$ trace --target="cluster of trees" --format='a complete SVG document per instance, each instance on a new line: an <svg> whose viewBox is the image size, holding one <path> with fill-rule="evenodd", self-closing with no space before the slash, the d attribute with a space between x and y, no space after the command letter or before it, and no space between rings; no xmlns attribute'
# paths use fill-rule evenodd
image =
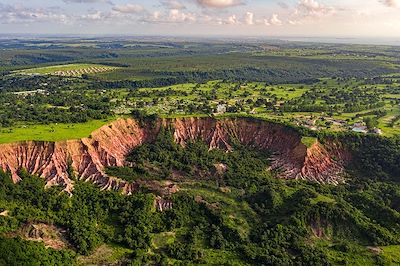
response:
<svg viewBox="0 0 400 266"><path fill-rule="evenodd" d="M196 56L194 51L189 52L192 56L184 55L173 57L172 61L167 57L162 57L155 61L138 59L133 62L129 62L130 67L126 68L123 72L132 72L132 75L139 75L147 77L152 79L141 81L136 81L122 80L115 82L104 82L101 86L108 87L126 87L131 88L169 86L174 83L201 82L212 80L222 79L234 81L267 81L271 84L285 84L296 83L311 84L316 82L321 77L335 76L346 77L370 78L391 72L388 68L383 66L377 62L369 60L357 60L357 63L347 60L342 61L325 59L312 59L296 57L276 56L251 56L247 53L233 53L223 54L219 49L217 55L212 53L217 52L216 47L211 46L207 56Z"/></svg>
<svg viewBox="0 0 400 266"><path fill-rule="evenodd" d="M74 252L65 250L57 251L57 250L45 248L44 244L30 241L26 241L19 238L8 238L0 236L0 248L1 252L0 257L0 265L61 265L73 265L75 262L75 256Z"/></svg>
<svg viewBox="0 0 400 266"><path fill-rule="evenodd" d="M265 151L259 151L249 148L244 147L239 144L236 145L233 152L227 153L220 149L209 150L209 147L203 141L190 141L184 147L174 142L171 130L162 129L154 143L142 145L135 149L128 155L127 160L132 163L131 171L134 178L157 179L161 179L170 178L173 172L178 172L190 178L213 179L218 178L218 172L215 166L219 164L225 165L226 169L223 179L217 180L222 187L226 185L245 188L249 187L258 180L268 179L271 175L266 169L268 168L270 154ZM248 175L252 175L252 179L248 180Z"/></svg>
<svg viewBox="0 0 400 266"><path fill-rule="evenodd" d="M74 194L70 197L55 187L48 189L44 189L44 181L38 177L30 176L23 172L19 173L23 178L21 182L15 185L8 174L0 173L1 184L0 189L0 202L3 207L9 210L9 216L0 216L0 232L14 231L28 221L37 221L51 223L68 228L67 235L68 239L73 245L77 253L86 255L91 253L98 245L105 242L117 244L133 249L128 259L140 265L150 262L158 262L165 261L168 255L177 259L191 261L202 257L200 248L191 241L197 238L212 242L214 247L220 245L220 239L211 233L215 231L219 232L223 226L220 218L203 204L196 203L193 197L186 194L174 196L174 208L164 213L155 212L153 204L154 198L152 194L139 192L130 196L125 196L115 192L103 192L93 185L82 182L76 182ZM0 262L9 262L4 265L18 265L13 262L23 262L28 256L32 265L41 264L47 262L51 265L72 265L77 255L74 251L55 251L51 249L45 249L43 245L24 241L18 238L6 238L0 237L0 244L4 251L0 253ZM183 242L171 244L163 254L152 255L147 252L151 245L151 234L174 230L178 228L196 228L193 232L189 231L183 238ZM178 246L184 244L184 248Z"/></svg>
<svg viewBox="0 0 400 266"><path fill-rule="evenodd" d="M349 137L345 140L348 146L352 147L355 160L354 161L354 167L363 174L361 176L382 180L387 180L400 181L400 137L398 136L390 138L369 135L362 138L358 137Z"/></svg>
<svg viewBox="0 0 400 266"><path fill-rule="evenodd" d="M283 110L289 112L344 112L349 113L384 107L385 104L382 100L382 96L379 92L372 90L366 90L359 88L351 88L326 89L312 87L309 91L304 93L301 97L293 99L285 103Z"/></svg>
<svg viewBox="0 0 400 266"><path fill-rule="evenodd" d="M386 137L371 134L367 135L362 135L349 132L328 132L308 132L319 139L322 142L329 140L330 141L341 143L345 149L351 153L352 157L351 164L350 166L353 172L353 174L362 179L367 180L392 181L400 182L400 136ZM374 122L369 122L373 125Z"/></svg>
<svg viewBox="0 0 400 266"><path fill-rule="evenodd" d="M74 79L55 76L26 76L15 75L11 76L2 76L0 80L0 92L10 92L27 91L31 91L39 89L45 89L50 91L64 89L69 89L72 87L77 87L81 86L84 82L78 79Z"/></svg>
<svg viewBox="0 0 400 266"><path fill-rule="evenodd" d="M145 226L151 229L153 201L154 197L150 194L138 194L130 197L126 197L116 192L102 192L94 185L78 182L75 187L74 194L71 198L57 187L44 189L44 180L27 174L22 171L20 175L24 178L17 185L13 184L9 175L5 173L0 173L1 182L0 193L0 201L4 207L10 211L9 216L1 217L0 232L14 230L28 221L38 221L52 223L68 228L67 237L79 254L88 254L101 243L108 242L120 243L133 249L148 247L149 243L149 237L144 230ZM36 255L32 258L39 262L41 258ZM0 253L0 260L4 254ZM67 261L62 265L69 265Z"/></svg>
<svg viewBox="0 0 400 266"><path fill-rule="evenodd" d="M0 125L5 127L10 126L17 122L52 123L71 123L86 122L92 119L103 119L108 117L112 114L110 98L95 92L82 94L79 90L56 90L51 92L42 91L23 93L0 93Z"/></svg>

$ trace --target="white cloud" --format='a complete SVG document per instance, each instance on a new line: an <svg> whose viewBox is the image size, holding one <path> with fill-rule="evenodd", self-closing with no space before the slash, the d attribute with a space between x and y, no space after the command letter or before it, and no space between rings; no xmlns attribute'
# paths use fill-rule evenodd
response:
<svg viewBox="0 0 400 266"><path fill-rule="evenodd" d="M169 12L168 20L166 21L171 22L192 22L196 21L196 16L192 13L186 13L181 11L177 9L171 9Z"/></svg>
<svg viewBox="0 0 400 266"><path fill-rule="evenodd" d="M263 19L262 21L262 25L263 24L266 26L271 26L271 24L268 19Z"/></svg>
<svg viewBox="0 0 400 266"><path fill-rule="evenodd" d="M111 9L117 12L130 14L133 13L140 13L144 11L145 10L143 6L142 5L132 4L127 4L123 5L116 5Z"/></svg>
<svg viewBox="0 0 400 266"><path fill-rule="evenodd" d="M4 5L0 3L0 23L17 23L15 24L23 23L46 22L55 22L59 23L66 24L70 23L70 17L60 12L54 12L54 10L50 8L30 8L20 5Z"/></svg>
<svg viewBox="0 0 400 266"><path fill-rule="evenodd" d="M149 16L149 20L152 21L159 21L161 18L161 12L159 11L155 11Z"/></svg>
<svg viewBox="0 0 400 266"><path fill-rule="evenodd" d="M186 6L181 2L177 0L163 0L162 2L161 0L161 5L169 9L180 9L178 10L186 9Z"/></svg>
<svg viewBox="0 0 400 266"><path fill-rule="evenodd" d="M240 0L196 0L198 4L204 7L211 8L226 8L235 6L243 4L244 3Z"/></svg>
<svg viewBox="0 0 400 266"><path fill-rule="evenodd" d="M400 0L297 0L293 1L279 0L269 3L265 0L250 0L156 0L157 4L149 4L145 1L133 0L118 0L119 4L106 6L105 4L118 1L112 0L60 0L69 3L93 3L93 9L88 9L86 5L54 7L46 3L50 1L37 1L41 4L30 4L28 8L22 5L0 4L0 24L9 24L9 28L3 27L5 32L20 28L25 29L34 23L41 23L38 28L45 32L60 28L67 32L76 32L79 26L97 33L108 32L129 32L134 29L139 32L147 30L159 33L169 32L174 33L206 33L259 34L263 32L262 27L268 26L270 34L322 34L349 35L353 34L368 35L380 35L400 36L398 11L396 7L400 7ZM135 3L146 3L144 6Z"/></svg>
<svg viewBox="0 0 400 266"><path fill-rule="evenodd" d="M66 3L106 3L111 4L110 0L62 0Z"/></svg>
<svg viewBox="0 0 400 266"><path fill-rule="evenodd" d="M230 25L234 25L239 24L239 20L238 20L236 15L232 15L227 19L226 23Z"/></svg>
<svg viewBox="0 0 400 266"><path fill-rule="evenodd" d="M87 14L86 14L81 17L81 19L89 21L102 21L106 19L108 15L100 11L94 11L94 12Z"/></svg>
<svg viewBox="0 0 400 266"><path fill-rule="evenodd" d="M277 14L273 14L272 17L269 22L272 25L279 26L283 25L283 22L279 19L279 15Z"/></svg>
<svg viewBox="0 0 400 266"><path fill-rule="evenodd" d="M245 19L245 24L248 25L254 25L254 14L251 12L246 12Z"/></svg>
<svg viewBox="0 0 400 266"><path fill-rule="evenodd" d="M331 14L335 12L335 8L328 6L326 6L322 4L315 0L300 0L297 6L294 14L306 17L319 17Z"/></svg>
<svg viewBox="0 0 400 266"><path fill-rule="evenodd" d="M289 25L300 25L303 24L299 21L293 20L288 20Z"/></svg>
<svg viewBox="0 0 400 266"><path fill-rule="evenodd" d="M398 1L396 0L380 0L381 3L388 7L392 7L393 8L398 6Z"/></svg>
<svg viewBox="0 0 400 266"><path fill-rule="evenodd" d="M166 12L155 11L152 13L142 18L141 19L142 22L151 23L193 23L197 21L197 17L196 14L188 12L183 12L182 10L176 9L171 9Z"/></svg>

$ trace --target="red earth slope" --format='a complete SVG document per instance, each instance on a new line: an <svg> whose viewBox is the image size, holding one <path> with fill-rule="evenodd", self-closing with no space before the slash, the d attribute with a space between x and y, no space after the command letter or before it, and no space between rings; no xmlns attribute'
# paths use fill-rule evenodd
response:
<svg viewBox="0 0 400 266"><path fill-rule="evenodd" d="M120 119L93 132L89 138L56 142L40 142L30 141L0 145L0 167L5 171L11 172L14 183L20 180L18 174L19 170L25 169L31 174L39 175L45 179L47 186L58 185L64 186L67 191L72 191L73 185L68 169L72 169L77 178L95 183L104 189L120 190L128 194L134 191L139 184L126 182L106 175L105 168L111 166L125 166L125 156L133 149L146 142L152 142L163 126L174 130L174 137L176 142L183 145L189 140L200 139L206 142L211 149L218 148L231 150L234 141L259 149L264 149L274 152L271 169L277 172L277 177L288 179L303 179L325 183L337 184L341 182L345 164L349 157L347 152L338 144L330 143L323 145L317 142L308 149L301 141L301 136L295 131L282 125L254 119L238 118L216 120L211 118L183 118L181 119L164 119L150 125L140 126L134 119Z"/></svg>

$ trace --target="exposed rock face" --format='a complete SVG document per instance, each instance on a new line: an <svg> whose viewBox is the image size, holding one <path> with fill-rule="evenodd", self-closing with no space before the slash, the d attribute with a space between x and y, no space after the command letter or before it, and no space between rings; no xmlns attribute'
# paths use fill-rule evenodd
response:
<svg viewBox="0 0 400 266"><path fill-rule="evenodd" d="M271 169L278 172L278 177L288 179L303 179L325 183L337 184L343 180L342 176L344 169L344 165L349 158L349 154L340 145L333 143L327 143L326 147L317 142L312 147L308 148L301 142L301 136L295 131L283 125L267 122L261 120L240 118L219 120L211 119L203 119L189 118L185 119L175 120L173 124L175 131L174 136L177 143L184 145L188 140L201 139L209 144L210 149L218 148L231 150L234 142L237 141L244 145L263 150L268 150L274 153Z"/></svg>
<svg viewBox="0 0 400 266"><path fill-rule="evenodd" d="M3 170L11 172L14 182L18 182L20 178L18 174L19 170L26 169L29 173L38 175L46 179L47 186L57 185L63 185L67 191L71 191L73 187L73 182L68 170L72 168L77 178L93 182L104 189L120 190L129 194L137 188L138 184L126 182L106 175L104 171L107 166L124 166L126 155L134 148L143 143L153 141L162 127L173 128L176 142L183 145L190 140L201 139L209 145L210 149L219 148L229 150L233 150L233 143L237 141L244 145L273 152L272 170L277 171L278 177L289 179L300 178L325 183L340 183L344 164L348 158L347 153L339 145L332 143L323 146L317 142L309 149L301 142L301 138L297 132L282 125L251 119L239 118L218 120L210 118L186 118L184 119L173 119L159 120L155 125L142 127L135 121L131 119L120 119L93 132L90 138L56 142L37 142L31 141L0 145L0 166Z"/></svg>
<svg viewBox="0 0 400 266"><path fill-rule="evenodd" d="M307 149L305 159L299 175L302 179L306 179L311 181L315 181L321 183L326 183L337 184L343 180L344 165L351 160L351 156L349 152L344 149L340 144L332 142L327 142L324 146L317 142Z"/></svg>
<svg viewBox="0 0 400 266"><path fill-rule="evenodd" d="M157 211L162 212L173 208L173 204L172 200L164 199L161 197L157 197L154 201L154 207L155 207Z"/></svg>
<svg viewBox="0 0 400 266"><path fill-rule="evenodd" d="M148 140L152 135L147 132L145 128L141 128L134 120L130 119L125 120L120 119L107 126L104 126L92 133L91 138L86 138L79 140L72 140L57 142L35 142L31 141L11 144L0 145L0 166L3 170L11 172L14 183L19 181L18 171L25 168L29 173L38 175L46 179L47 186L57 185L56 184L64 186L67 191L72 191L73 183L68 173L68 168L72 167L77 177L83 179L93 182L105 189L122 189L126 194L135 189L135 184L129 184L106 176L104 172L105 167L110 166L123 166L125 162L125 156L130 150Z"/></svg>
<svg viewBox="0 0 400 266"><path fill-rule="evenodd" d="M9 234L10 238L11 237L19 236L24 239L34 241L43 242L46 247L50 247L59 250L64 249L70 247L70 245L67 240L65 236L67 232L65 229L57 227L56 226L43 223L38 223L28 222L22 226L18 231Z"/></svg>

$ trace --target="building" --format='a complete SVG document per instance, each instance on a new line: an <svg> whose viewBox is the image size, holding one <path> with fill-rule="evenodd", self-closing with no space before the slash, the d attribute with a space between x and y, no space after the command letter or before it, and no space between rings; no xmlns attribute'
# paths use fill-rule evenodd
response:
<svg viewBox="0 0 400 266"><path fill-rule="evenodd" d="M360 133L364 133L364 134L368 133L368 129L366 125L364 123L360 122L359 123L355 123L352 128L352 131L355 132Z"/></svg>
<svg viewBox="0 0 400 266"><path fill-rule="evenodd" d="M372 133L379 135L382 135L383 134L382 130L378 128L374 128L372 131Z"/></svg>
<svg viewBox="0 0 400 266"><path fill-rule="evenodd" d="M218 114L222 114L226 112L227 110L227 109L225 104L220 104L218 105L216 110Z"/></svg>

